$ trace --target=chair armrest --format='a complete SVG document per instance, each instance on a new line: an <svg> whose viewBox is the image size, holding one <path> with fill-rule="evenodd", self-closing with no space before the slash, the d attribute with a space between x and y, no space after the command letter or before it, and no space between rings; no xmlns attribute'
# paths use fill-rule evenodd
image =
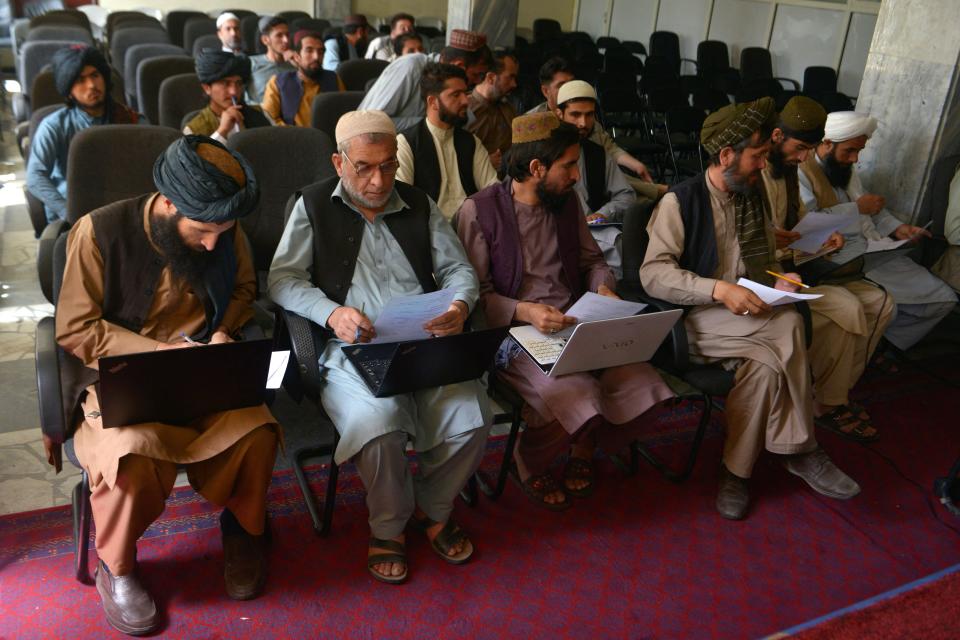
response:
<svg viewBox="0 0 960 640"><path fill-rule="evenodd" d="M41 319L36 326L35 360L40 420L42 433L56 443L61 444L66 440L67 432L64 419L59 356L59 348L55 336L55 321L52 315Z"/></svg>
<svg viewBox="0 0 960 640"><path fill-rule="evenodd" d="M687 58L680 58L681 65L681 69L684 63L689 63L693 65L694 69L694 73L695 75L699 73L699 66L696 60Z"/></svg>
<svg viewBox="0 0 960 640"><path fill-rule="evenodd" d="M45 227L38 242L37 249L37 270L42 292L45 298L52 304L57 304L53 297L53 273L54 251L58 237L69 230L70 226L65 220L56 220Z"/></svg>
<svg viewBox="0 0 960 640"><path fill-rule="evenodd" d="M292 354L284 380L284 386L293 398L298 401L305 395L314 401L319 402L322 383L318 358L326 342L330 338L330 333L304 317L285 309L277 309L274 337L279 349L289 348Z"/></svg>
<svg viewBox="0 0 960 640"><path fill-rule="evenodd" d="M658 349L653 359L658 366L671 373L680 374L690 368L688 341L684 322L682 317L671 329L669 336L669 344L665 341ZM645 303L656 312L682 309L683 307L655 298L646 293L640 284L621 281L618 285L618 292L624 299Z"/></svg>
<svg viewBox="0 0 960 640"><path fill-rule="evenodd" d="M799 92L801 91L801 87L798 81L789 78L779 77L775 77L774 79L782 83L789 83L794 87L794 91Z"/></svg>

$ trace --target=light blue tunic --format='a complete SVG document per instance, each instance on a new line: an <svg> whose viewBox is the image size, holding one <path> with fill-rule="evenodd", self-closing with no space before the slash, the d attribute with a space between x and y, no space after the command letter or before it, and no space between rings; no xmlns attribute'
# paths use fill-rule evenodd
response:
<svg viewBox="0 0 960 640"><path fill-rule="evenodd" d="M359 107L362 110L376 109L383 111L393 119L398 131L409 128L425 117L425 102L420 93L420 80L424 66L431 61L439 61L439 56L435 54L423 54L417 53L399 57L387 66L366 94Z"/></svg>
<svg viewBox="0 0 960 640"><path fill-rule="evenodd" d="M359 58L355 46L347 42L348 51L342 54L339 49L339 44L337 38L330 38L324 42L325 51L322 63L323 69L330 71L336 72L339 64L343 61L357 59Z"/></svg>
<svg viewBox="0 0 960 640"><path fill-rule="evenodd" d="M489 424L492 416L484 386L477 380L385 398L375 398L342 351L343 341L334 338L327 343L319 360L326 385L322 393L322 404L342 436L334 458L339 464L353 456L368 442L387 433L401 430L408 433L418 451L427 451L449 438ZM385 217L407 206L394 189L384 211L370 223L346 198L340 183L330 198L342 200L365 221L356 267L344 305L360 309L374 322L384 306L392 297L423 293L412 267L384 221ZM302 198L295 205L277 248L268 277L269 297L279 305L324 326L331 313L340 306L312 284L313 256L313 231ZM457 290L455 299L463 301L472 309L477 300L479 288L477 278L454 231L432 200L429 222L434 273L439 287Z"/></svg>

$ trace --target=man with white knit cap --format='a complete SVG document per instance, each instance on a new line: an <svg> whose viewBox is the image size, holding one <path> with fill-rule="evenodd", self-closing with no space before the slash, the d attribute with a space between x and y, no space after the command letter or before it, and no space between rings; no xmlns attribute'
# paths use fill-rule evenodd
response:
<svg viewBox="0 0 960 640"><path fill-rule="evenodd" d="M224 12L218 16L216 21L217 35L221 43L223 51L238 54L244 54L240 25L240 21L237 15L231 12Z"/></svg>
<svg viewBox="0 0 960 640"><path fill-rule="evenodd" d="M823 141L801 166L799 177L801 199L806 209L842 213L853 210L860 213L859 224L843 231L846 243L833 259L838 265L849 264L862 258L862 268L867 278L883 286L896 304L895 316L883 335L897 349L906 350L916 344L946 316L956 304L957 298L951 287L909 258L904 252L880 251L867 253L869 241L878 242L887 238L916 241L931 234L922 228L903 222L886 209L884 197L866 191L854 167L862 151L877 128L877 121L869 115L849 111L830 113L827 118Z"/></svg>
<svg viewBox="0 0 960 640"><path fill-rule="evenodd" d="M423 327L437 337L459 333L478 297L478 280L455 233L434 202L421 189L394 180L398 168L396 131L392 121L383 111L351 111L340 118L335 131L337 151L331 158L339 175L306 188L293 209L273 259L268 280L269 296L278 304L325 328L330 336L319 358L325 381L321 401L341 436L335 456L336 462L354 461L366 489L371 533L366 566L375 579L392 584L404 581L408 574L403 532L408 522L424 529L433 549L446 561L461 565L475 550L469 539L450 517L455 498L480 463L492 418L484 387L476 380L377 399L341 350L342 345L374 339L374 323L386 303L395 296L409 296L448 287L457 293L448 310ZM418 454L418 475L412 476L404 451L409 440Z"/></svg>

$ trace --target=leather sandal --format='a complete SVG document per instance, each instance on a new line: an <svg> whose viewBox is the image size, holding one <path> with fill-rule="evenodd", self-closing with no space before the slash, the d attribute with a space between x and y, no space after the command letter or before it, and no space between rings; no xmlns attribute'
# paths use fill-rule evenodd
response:
<svg viewBox="0 0 960 640"><path fill-rule="evenodd" d="M367 561L368 572L378 581L389 584L401 584L408 578L407 558L404 544L391 540L387 540L371 537L368 544L368 548L377 548L390 550L385 553L377 553L368 556ZM405 572L398 576L386 575L377 571L373 566L385 563L403 563Z"/></svg>
<svg viewBox="0 0 960 640"><path fill-rule="evenodd" d="M845 405L841 405L826 413L814 419L816 425L854 442L865 443L876 442L879 438L879 433L872 425L869 420L862 420L857 415L857 408Z"/></svg>
<svg viewBox="0 0 960 640"><path fill-rule="evenodd" d="M473 545L463 530L450 517L430 543L433 549L440 557L450 564L459 565L468 562L475 550ZM420 518L413 516L411 522L425 533L427 529L439 523L425 515ZM449 552L456 544L462 544L462 549L458 554L450 556Z"/></svg>
<svg viewBox="0 0 960 640"><path fill-rule="evenodd" d="M515 464L511 468L510 476L520 487L526 496L533 502L551 511L564 511L572 506L572 502L563 489L550 474L531 475L525 480L520 480L518 471ZM545 496L557 492L563 493L565 499L561 502L553 503L545 501Z"/></svg>
<svg viewBox="0 0 960 640"><path fill-rule="evenodd" d="M584 498L591 496L594 490L594 472L592 462L582 458L571 456L565 466L563 473L563 487L565 492L575 497ZM580 480L587 481L587 484L578 489L572 488L568 482L572 480Z"/></svg>

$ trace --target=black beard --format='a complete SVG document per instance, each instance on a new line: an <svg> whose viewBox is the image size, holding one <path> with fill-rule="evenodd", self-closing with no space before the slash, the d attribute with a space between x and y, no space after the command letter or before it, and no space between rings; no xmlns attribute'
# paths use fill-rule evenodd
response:
<svg viewBox="0 0 960 640"><path fill-rule="evenodd" d="M769 164L771 176L775 179L779 179L784 176L786 167L785 157L780 148L776 147L771 149L766 162Z"/></svg>
<svg viewBox="0 0 960 640"><path fill-rule="evenodd" d="M553 214L559 214L562 210L569 196L569 190L565 192L556 192L548 188L545 182L541 180L536 187L536 194L541 204L549 211Z"/></svg>
<svg viewBox="0 0 960 640"><path fill-rule="evenodd" d="M748 179L737 174L736 165L732 165L723 171L723 179L728 191L739 194L748 195L752 195L758 192L759 185L759 181L751 184Z"/></svg>
<svg viewBox="0 0 960 640"><path fill-rule="evenodd" d="M462 128L467 124L468 119L465 115L461 116L455 112L446 109L442 102L439 106L439 111L438 116L441 121L455 128Z"/></svg>
<svg viewBox="0 0 960 640"><path fill-rule="evenodd" d="M846 165L839 163L835 158L833 153L829 153L824 160L824 172L829 183L836 188L846 189L852 175L853 164Z"/></svg>
<svg viewBox="0 0 960 640"><path fill-rule="evenodd" d="M301 68L301 71L307 78L316 83L320 82L324 74L324 70L321 64L314 68Z"/></svg>
<svg viewBox="0 0 960 640"><path fill-rule="evenodd" d="M204 251L198 251L191 248L184 243L177 227L181 214L175 214L171 216L163 216L156 214L151 214L150 219L151 238L165 259L175 281L182 286L190 287L199 297L205 296L204 274L213 261L213 252Z"/></svg>

